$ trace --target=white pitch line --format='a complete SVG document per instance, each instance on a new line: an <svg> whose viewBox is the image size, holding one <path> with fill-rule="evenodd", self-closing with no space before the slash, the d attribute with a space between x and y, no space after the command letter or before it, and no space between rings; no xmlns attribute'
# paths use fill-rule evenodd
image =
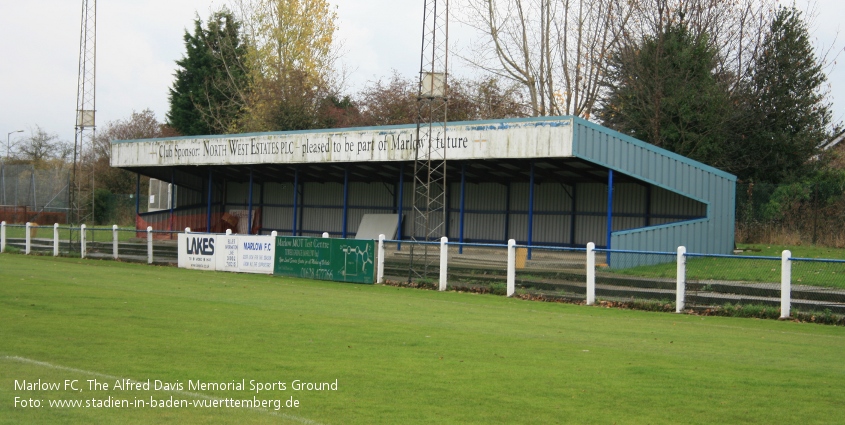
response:
<svg viewBox="0 0 845 425"><path fill-rule="evenodd" d="M17 356L2 356L4 360L16 361L22 363L30 364L52 369L60 370L112 380L120 380L125 378L69 367ZM305 418L294 415L254 407L246 409L284 418L308 425L323 425L318 422ZM167 391L192 397L210 400L225 400L225 399L204 394L186 391L176 390L159 390L162 391ZM134 380L130 379L131 382L141 382Z"/></svg>

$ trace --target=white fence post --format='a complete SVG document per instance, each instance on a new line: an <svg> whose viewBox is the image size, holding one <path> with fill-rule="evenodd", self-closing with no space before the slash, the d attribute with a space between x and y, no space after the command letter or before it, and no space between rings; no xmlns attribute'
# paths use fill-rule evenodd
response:
<svg viewBox="0 0 845 425"><path fill-rule="evenodd" d="M232 230L230 229L226 229L225 235L226 234L228 236L232 234Z"/></svg>
<svg viewBox="0 0 845 425"><path fill-rule="evenodd" d="M680 245L677 249L677 260L676 283L676 313L680 313L684 311L685 307L685 294L686 272L686 248Z"/></svg>
<svg viewBox="0 0 845 425"><path fill-rule="evenodd" d="M0 222L0 253L1 253L5 252L6 242L6 223L7 222L4 221Z"/></svg>
<svg viewBox="0 0 845 425"><path fill-rule="evenodd" d="M328 232L323 232L322 237L325 238L329 238L330 236Z"/></svg>
<svg viewBox="0 0 845 425"><path fill-rule="evenodd" d="M444 236L441 238L440 245L440 266L439 287L439 291L445 291L447 287L447 278L448 256L448 238Z"/></svg>
<svg viewBox="0 0 845 425"><path fill-rule="evenodd" d="M192 232L191 231L190 227L186 227L185 229L185 233L187 234Z"/></svg>
<svg viewBox="0 0 845 425"><path fill-rule="evenodd" d="M781 313L780 317L783 319L790 317L791 301L791 262L791 250L784 250L782 254L781 292Z"/></svg>
<svg viewBox="0 0 845 425"><path fill-rule="evenodd" d="M513 238L508 241L507 252L507 296L510 297L515 293L515 264L516 260L515 249L516 242Z"/></svg>
<svg viewBox="0 0 845 425"><path fill-rule="evenodd" d="M86 226L85 224L81 224L80 230L81 252L81 258L85 258L86 254Z"/></svg>
<svg viewBox="0 0 845 425"><path fill-rule="evenodd" d="M385 253L384 248L384 243L385 235L381 233L378 238L377 257L378 264L377 267L377 272L376 283L382 284L384 279L384 257Z"/></svg>
<svg viewBox="0 0 845 425"><path fill-rule="evenodd" d="M596 276L595 255L595 243L589 242L587 245L586 274L586 305L595 305L595 280Z"/></svg>
<svg viewBox="0 0 845 425"><path fill-rule="evenodd" d="M275 236L276 238L278 234L277 231L275 231L275 230L271 232L271 237L275 238Z"/></svg>
<svg viewBox="0 0 845 425"><path fill-rule="evenodd" d="M26 255L30 254L31 250L31 224L30 222L26 222L25 227L25 253Z"/></svg>
<svg viewBox="0 0 845 425"><path fill-rule="evenodd" d="M53 256L59 256L59 225L58 223L54 223L53 236Z"/></svg>
<svg viewBox="0 0 845 425"><path fill-rule="evenodd" d="M148 226L147 229L147 256L148 256L147 260L148 264L152 264L153 262L153 235L152 230L153 230L152 226ZM229 231L228 229L227 232Z"/></svg>
<svg viewBox="0 0 845 425"><path fill-rule="evenodd" d="M112 228L113 232L113 258L117 261L119 257L118 246L118 225L114 224Z"/></svg>

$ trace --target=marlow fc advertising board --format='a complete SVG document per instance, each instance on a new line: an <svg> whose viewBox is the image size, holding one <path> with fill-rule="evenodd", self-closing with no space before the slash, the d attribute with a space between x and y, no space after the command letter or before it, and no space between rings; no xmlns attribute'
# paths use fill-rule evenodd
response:
<svg viewBox="0 0 845 425"><path fill-rule="evenodd" d="M415 142L416 130L411 127L383 128L316 131L169 139L157 139L134 141L117 141L112 143L111 165L117 167L148 166L284 163L362 162L371 161L409 161L414 159L415 143L425 148L429 141ZM448 159L530 158L535 157L568 157L572 155L572 119L549 119L514 122L448 125L446 138L434 134L433 142L437 148L446 148Z"/></svg>
<svg viewBox="0 0 845 425"><path fill-rule="evenodd" d="M183 233L178 235L178 267L200 270L272 274L313 279L360 283L374 283L374 241L320 238L192 234Z"/></svg>

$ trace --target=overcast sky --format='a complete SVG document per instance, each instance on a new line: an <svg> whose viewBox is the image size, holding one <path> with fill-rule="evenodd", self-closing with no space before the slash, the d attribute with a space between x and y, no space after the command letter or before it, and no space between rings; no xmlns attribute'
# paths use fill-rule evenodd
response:
<svg viewBox="0 0 845 425"><path fill-rule="evenodd" d="M26 1L5 1L0 16L0 139L5 139L8 132L23 129L26 133L12 134L12 142L29 134L36 125L69 141L73 140L76 99L81 8L82 0L30 0ZM168 107L167 94L173 80L175 61L184 54L183 34L197 14L204 19L224 1L192 0L99 0L97 14L97 85L96 89L97 125L102 126L111 121L128 117L132 112L150 108L162 122ZM392 68L409 77L418 72L421 30L422 0L329 0L337 6L339 30L336 37L343 43L344 62L352 71L347 92L354 92L368 81L389 76ZM833 45L845 7L840 0L819 0L813 28L817 44L824 49ZM829 71L835 122L845 121L845 63ZM450 25L450 49L460 49L472 35L453 21ZM842 51L845 37L839 36L834 50ZM2 140L0 151L5 156L6 140ZM455 66L461 65L453 56L449 61ZM806 9L806 2L798 1L799 8ZM845 61L845 54L839 54L839 62Z"/></svg>

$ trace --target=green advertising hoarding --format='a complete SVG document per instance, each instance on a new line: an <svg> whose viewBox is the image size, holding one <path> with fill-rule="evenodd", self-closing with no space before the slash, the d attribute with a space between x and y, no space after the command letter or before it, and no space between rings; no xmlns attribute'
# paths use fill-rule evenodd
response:
<svg viewBox="0 0 845 425"><path fill-rule="evenodd" d="M276 237L274 274L279 275L312 279L371 284L375 282L375 242L371 240L340 239L297 237Z"/></svg>

